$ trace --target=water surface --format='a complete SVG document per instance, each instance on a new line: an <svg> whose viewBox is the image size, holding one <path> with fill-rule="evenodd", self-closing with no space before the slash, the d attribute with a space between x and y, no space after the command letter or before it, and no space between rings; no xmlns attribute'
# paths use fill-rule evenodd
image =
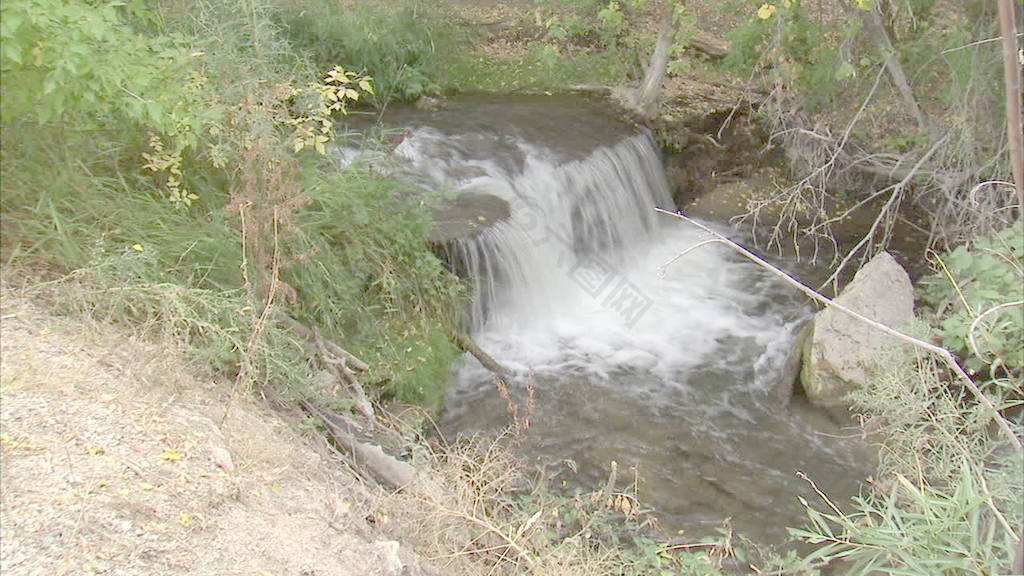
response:
<svg viewBox="0 0 1024 576"><path fill-rule="evenodd" d="M444 110L400 115L407 132L398 147L425 186L489 194L508 201L511 217L448 246L449 257L470 280L476 294L472 317L474 338L486 351L516 374L512 394L525 406L526 388L532 388L534 406L521 453L579 486L602 486L612 462L641 476L641 498L667 526L696 536L709 533L729 516L738 529L770 544L785 539L782 526L802 523L803 512L797 496L813 499L813 491L794 474L801 470L840 500L854 493L872 467L862 445L846 438L828 419L799 403L781 407L774 392L796 330L811 312L805 300L763 270L716 245L703 246L675 260L680 252L707 239L697 230L652 209L672 205L657 149L648 134L610 118L605 105L573 97L493 98L450 102ZM499 430L508 425L507 401L496 392L492 375L468 356L455 369L454 384L446 400L442 428L446 434Z"/></svg>

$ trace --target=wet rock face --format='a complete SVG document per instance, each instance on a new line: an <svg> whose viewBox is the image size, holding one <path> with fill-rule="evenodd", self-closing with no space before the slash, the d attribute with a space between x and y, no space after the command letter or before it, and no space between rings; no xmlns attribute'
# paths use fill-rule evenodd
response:
<svg viewBox="0 0 1024 576"><path fill-rule="evenodd" d="M815 315L810 335L804 342L801 382L809 400L817 406L832 408L848 406L847 395L852 391L867 384L887 351L896 345L897 341L879 330L835 308L828 308ZM912 284L905 270L887 253L881 253L866 264L835 300L838 304L892 328L898 328L912 317L914 304Z"/></svg>
<svg viewBox="0 0 1024 576"><path fill-rule="evenodd" d="M437 245L446 245L455 240L473 237L481 230L510 217L510 207L507 201L494 195L480 192L467 191L461 193L453 200L436 205L432 210L432 217L436 227L428 236L428 242Z"/></svg>

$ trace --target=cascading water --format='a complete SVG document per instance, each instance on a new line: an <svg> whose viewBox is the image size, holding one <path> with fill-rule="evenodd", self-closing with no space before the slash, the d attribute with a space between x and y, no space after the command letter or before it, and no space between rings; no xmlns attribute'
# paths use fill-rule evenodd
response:
<svg viewBox="0 0 1024 576"><path fill-rule="evenodd" d="M549 466L568 461L577 473L572 483L599 486L612 461L636 467L643 481L641 497L671 524L700 534L732 515L738 527L769 542L782 539L781 525L799 523L803 515L796 496L809 494L793 473L800 469L842 494L853 492L866 471L859 451L817 432L828 424L795 410L781 409L771 396L797 325L809 312L800 298L758 268L716 246L706 245L675 259L684 250L706 239L682 223L657 217L653 208L672 204L657 150L647 134L624 134L609 142L575 142L572 154L545 140L487 125L493 118L446 128L443 116L412 130L397 149L430 186L494 195L507 201L511 209L507 219L448 245L449 254L474 285L473 332L481 347L517 374L518 397L528 384L533 390L534 411L523 450ZM447 399L442 429L450 432L496 430L507 425L506 402L495 392L492 375L468 356ZM566 127L581 123L579 110L566 112ZM513 121L518 128L530 114L519 113Z"/></svg>

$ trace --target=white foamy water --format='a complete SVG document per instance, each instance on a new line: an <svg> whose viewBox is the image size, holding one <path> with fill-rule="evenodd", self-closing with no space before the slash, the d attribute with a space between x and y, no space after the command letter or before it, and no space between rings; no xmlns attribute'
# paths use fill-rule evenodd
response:
<svg viewBox="0 0 1024 576"><path fill-rule="evenodd" d="M494 357L519 373L582 369L604 377L620 370L647 370L664 378L710 360L726 339L766 349L771 342L788 339L788 319L763 307L774 291L754 293L751 288L761 280L759 271L716 246L704 246L669 264L682 250L707 239L698 231L654 213L654 207L672 206L657 151L647 134L632 136L610 146L598 148L584 159L562 162L547 149L518 140L505 140L501 145L511 162L481 156L481 134L448 136L431 129L418 129L403 141L398 151L411 159L417 172L435 185L492 194L510 202L512 217L451 248L453 255L469 271L476 295L472 316L477 339Z"/></svg>

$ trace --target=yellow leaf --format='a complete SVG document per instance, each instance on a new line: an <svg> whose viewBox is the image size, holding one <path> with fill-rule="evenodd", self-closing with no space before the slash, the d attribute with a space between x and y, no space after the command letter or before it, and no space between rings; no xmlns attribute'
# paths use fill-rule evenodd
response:
<svg viewBox="0 0 1024 576"><path fill-rule="evenodd" d="M162 459L169 461L178 461L182 459L182 454L170 448L164 449Z"/></svg>
<svg viewBox="0 0 1024 576"><path fill-rule="evenodd" d="M148 483L143 482L139 484L139 487L143 490L147 491L155 489L155 485Z"/></svg>
<svg viewBox="0 0 1024 576"><path fill-rule="evenodd" d="M189 513L185 512L181 512L179 518L179 522L182 526L187 527L191 525L192 519Z"/></svg>
<svg viewBox="0 0 1024 576"><path fill-rule="evenodd" d="M136 243L131 246L132 250L140 252L144 250L144 247L140 244Z"/></svg>
<svg viewBox="0 0 1024 576"><path fill-rule="evenodd" d="M760 6L757 11L757 16L759 19L766 20L771 18L776 12L778 8L773 4L769 4L767 3Z"/></svg>

